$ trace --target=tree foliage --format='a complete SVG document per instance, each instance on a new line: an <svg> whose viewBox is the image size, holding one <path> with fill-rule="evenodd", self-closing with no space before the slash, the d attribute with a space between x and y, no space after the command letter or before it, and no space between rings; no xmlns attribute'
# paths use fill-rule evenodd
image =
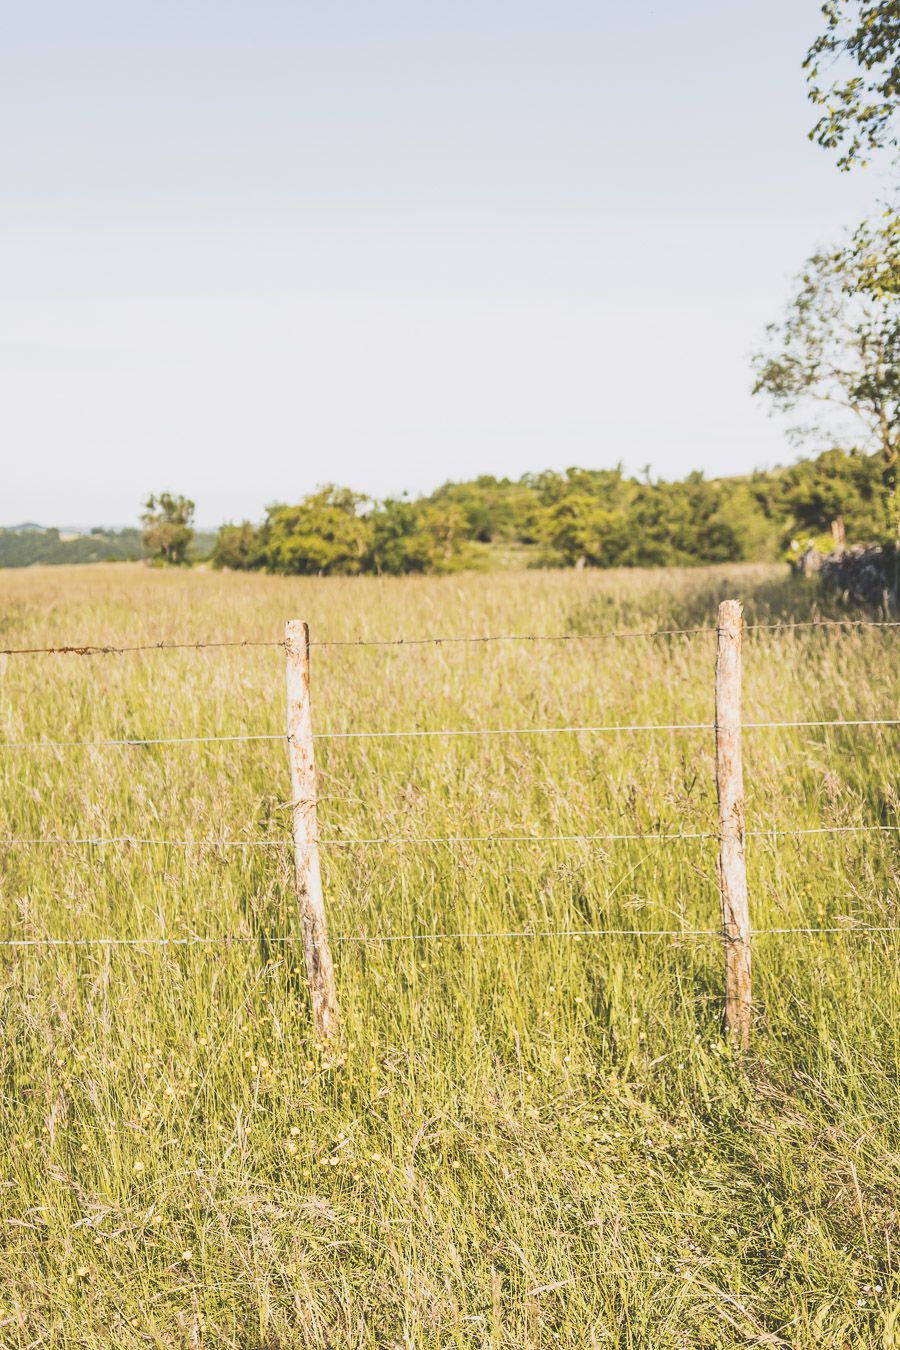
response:
<svg viewBox="0 0 900 1350"><path fill-rule="evenodd" d="M464 567L489 566L511 546L535 566L661 566L778 558L792 541L827 534L835 517L843 516L849 542L864 542L881 536L884 526L881 456L833 449L789 468L732 479L708 480L696 473L679 482L638 480L617 469L547 472L511 480L482 476L469 482L445 484L428 497L373 502L347 489L326 486L294 506L273 504L262 524L229 524L221 528L212 561L219 567L309 575L449 573Z"/></svg>
<svg viewBox="0 0 900 1350"><path fill-rule="evenodd" d="M900 296L893 288L876 286L871 269L873 258L884 258L884 250L874 249L867 255L864 231L859 231L848 247L812 256L800 277L782 322L768 326L769 347L754 358L755 377L754 392L768 395L776 411L814 410L813 424L800 430L799 435L823 435L854 445L862 432L864 444L880 456L885 511L880 532L896 533L900 524L897 509L897 469L900 444Z"/></svg>
<svg viewBox="0 0 900 1350"><path fill-rule="evenodd" d="M294 506L278 504L269 507L264 523L257 528L249 522L222 526L213 555L214 565L244 570L258 568L286 574L328 575L436 573L455 570L472 562L469 540L470 531L464 511L454 504L428 498L413 502L403 498L376 503L349 489L328 485Z"/></svg>
<svg viewBox="0 0 900 1350"><path fill-rule="evenodd" d="M900 0L828 0L821 6L826 27L809 48L805 61L811 101L824 110L810 134L819 145L838 152L838 165L845 170L857 163L865 163L865 155L886 146L896 147L899 141L895 120L900 94Z"/></svg>
<svg viewBox="0 0 900 1350"><path fill-rule="evenodd" d="M367 499L351 490L329 486L312 495L296 506L278 505L270 508L261 535L261 546L266 565L273 571L307 575L327 574L352 575L362 571L368 543L368 529L360 511Z"/></svg>
<svg viewBox="0 0 900 1350"><path fill-rule="evenodd" d="M265 560L261 553L260 540L260 532L249 520L239 524L228 523L220 527L212 554L212 562L215 567L236 570L248 570L264 566Z"/></svg>
<svg viewBox="0 0 900 1350"><path fill-rule="evenodd" d="M196 503L184 497L165 492L148 497L142 517L144 545L149 555L163 562L178 565L186 562L189 548L194 536L192 524Z"/></svg>

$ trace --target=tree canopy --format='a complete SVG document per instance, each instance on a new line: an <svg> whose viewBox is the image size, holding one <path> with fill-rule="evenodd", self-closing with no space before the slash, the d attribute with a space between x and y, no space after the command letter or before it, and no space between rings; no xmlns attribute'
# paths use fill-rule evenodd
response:
<svg viewBox="0 0 900 1350"><path fill-rule="evenodd" d="M467 567L503 565L513 559L540 566L647 566L778 559L793 541L828 534L833 519L842 515L849 542L866 542L884 535L883 470L881 455L835 448L790 467L738 478L706 480L699 472L674 482L629 478L621 468L529 474L515 480L484 475L467 482L446 483L427 497L373 501L347 489L327 485L295 505L273 504L262 523L227 524L220 530L213 557L215 566L306 575L400 574L452 572Z"/></svg>
<svg viewBox="0 0 900 1350"><path fill-rule="evenodd" d="M900 516L897 509L897 469L900 440L900 296L894 289L875 285L864 250L862 230L847 247L812 256L798 280L783 321L768 326L768 347L754 358L756 378L753 392L768 395L776 411L813 411L812 425L798 429L800 435L826 436L852 446L859 443L861 433L865 447L877 453L881 466L884 512L880 530L873 521L868 527L875 536L900 533ZM884 260L884 251L876 248L870 256Z"/></svg>
<svg viewBox="0 0 900 1350"><path fill-rule="evenodd" d="M148 554L159 561L177 565L186 562L189 548L194 536L192 524L196 503L184 497L165 492L149 496L144 505L145 509L141 517L143 525L143 541Z"/></svg>
<svg viewBox="0 0 900 1350"><path fill-rule="evenodd" d="M838 165L845 170L865 161L867 153L899 144L895 118L900 98L900 0L827 0L821 7L826 26L808 50L805 61L811 101L824 110L809 135L819 144L838 153Z"/></svg>

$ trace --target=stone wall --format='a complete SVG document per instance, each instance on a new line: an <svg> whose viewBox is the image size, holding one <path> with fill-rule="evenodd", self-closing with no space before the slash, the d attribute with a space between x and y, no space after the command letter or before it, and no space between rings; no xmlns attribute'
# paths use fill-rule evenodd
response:
<svg viewBox="0 0 900 1350"><path fill-rule="evenodd" d="M897 557L894 549L873 545L855 545L842 551L834 551L822 558L817 570L823 587L839 594L845 603L868 606L886 615L894 615L898 612L897 595Z"/></svg>

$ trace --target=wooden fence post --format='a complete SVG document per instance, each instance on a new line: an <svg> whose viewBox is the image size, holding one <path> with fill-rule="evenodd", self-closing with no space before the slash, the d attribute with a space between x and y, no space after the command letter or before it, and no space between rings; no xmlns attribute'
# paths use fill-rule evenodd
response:
<svg viewBox="0 0 900 1350"><path fill-rule="evenodd" d="M310 693L309 630L305 622L293 620L286 624L288 746L291 776L292 813L296 890L307 973L310 987L315 1031L321 1040L328 1041L339 1032L339 1011L332 958L328 937L320 870L318 839L316 775L312 731Z"/></svg>
<svg viewBox="0 0 900 1350"><path fill-rule="evenodd" d="M751 1022L751 940L745 855L745 836L741 714L741 687L743 607L738 600L721 602L718 611L715 698L716 772L719 819L719 846L718 867L726 972L725 1018L727 1029L743 1049L749 1047Z"/></svg>

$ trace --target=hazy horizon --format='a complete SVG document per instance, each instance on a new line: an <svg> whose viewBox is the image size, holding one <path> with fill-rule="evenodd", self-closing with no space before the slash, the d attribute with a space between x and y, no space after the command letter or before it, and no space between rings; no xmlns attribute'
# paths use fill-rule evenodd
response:
<svg viewBox="0 0 900 1350"><path fill-rule="evenodd" d="M14 530L29 527L86 533L94 529L117 531L140 528L143 503L139 503L133 519L97 519L74 522L70 520L42 520L26 516L0 521L0 530ZM294 504L300 499L283 497L271 500L256 516L234 516L217 520L194 519L192 528L198 533L215 533L223 524L236 523L249 519L255 524L263 523L268 505L283 504ZM704 474L708 478L720 478L743 477L756 471L767 472L787 467L801 459L811 457L813 452L795 450L793 454L776 464L752 466L749 470L736 473ZM396 494L370 495L372 501L384 500L385 496L426 496L449 481L470 481L442 479L419 493L401 492ZM610 469L618 465L573 465L556 470L564 474L569 469ZM335 487L354 489L353 483L336 483ZM522 477L533 471L525 470L522 475L506 475L510 478ZM168 491L172 485L163 484L157 491ZM312 491L329 485L323 482L313 486ZM198 510L202 510L202 503L195 503ZM631 470L626 468L626 474L631 477Z"/></svg>

